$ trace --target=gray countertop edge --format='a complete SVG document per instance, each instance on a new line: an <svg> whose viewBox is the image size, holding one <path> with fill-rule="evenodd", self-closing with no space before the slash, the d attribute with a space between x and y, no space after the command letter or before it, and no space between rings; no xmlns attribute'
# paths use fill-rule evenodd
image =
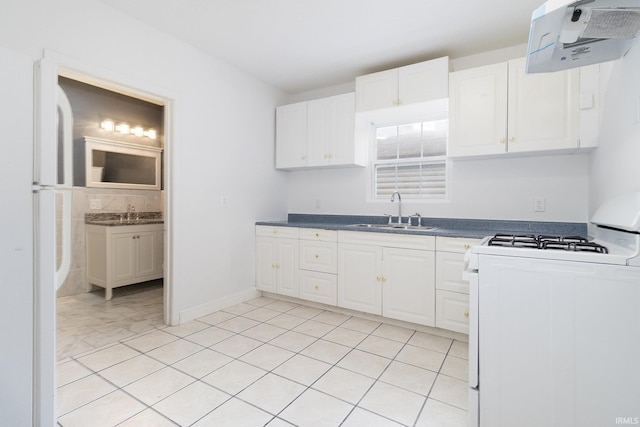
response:
<svg viewBox="0 0 640 427"><path fill-rule="evenodd" d="M359 227L354 227L353 224L385 224L389 218L381 216L327 215L289 214L288 221L258 221L254 225L308 228L315 228L339 230L401 234L453 237L481 238L499 233L522 234L542 234L567 236L572 235L587 237L587 223L553 222L498 220L464 219L450 218L421 218L421 224L432 228L427 230L413 229L386 229ZM406 217L403 222L407 221Z"/></svg>

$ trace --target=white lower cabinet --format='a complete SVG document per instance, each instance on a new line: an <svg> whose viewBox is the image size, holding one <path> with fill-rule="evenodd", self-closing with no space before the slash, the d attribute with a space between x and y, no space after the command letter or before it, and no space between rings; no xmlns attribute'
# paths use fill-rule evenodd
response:
<svg viewBox="0 0 640 427"><path fill-rule="evenodd" d="M478 239L408 235L404 234L364 232L287 227L256 226L256 286L260 290L428 326L464 333L468 333L468 283L462 276L464 269L464 254Z"/></svg>
<svg viewBox="0 0 640 427"><path fill-rule="evenodd" d="M260 290L295 297L299 297L298 286L298 229L291 227L272 227L256 226L256 287Z"/></svg>
<svg viewBox="0 0 640 427"><path fill-rule="evenodd" d="M464 253L472 246L479 243L478 239L443 237L437 236L436 241L436 316L435 323L436 327L462 333L468 334L469 286L468 280L463 278L464 268Z"/></svg>
<svg viewBox="0 0 640 427"><path fill-rule="evenodd" d="M300 229L299 237L300 249L299 271L300 289L300 298L330 305L337 305L337 232L333 230L313 229Z"/></svg>
<svg viewBox="0 0 640 427"><path fill-rule="evenodd" d="M434 237L428 236L384 235L377 233L339 232L338 259L338 306L429 326L434 326L435 318Z"/></svg>
<svg viewBox="0 0 640 427"><path fill-rule="evenodd" d="M88 283L105 288L105 299L111 300L113 288L156 279L163 277L163 261L164 253L163 242L164 224L157 224L122 226L105 226L87 224L86 229L86 235L87 277Z"/></svg>

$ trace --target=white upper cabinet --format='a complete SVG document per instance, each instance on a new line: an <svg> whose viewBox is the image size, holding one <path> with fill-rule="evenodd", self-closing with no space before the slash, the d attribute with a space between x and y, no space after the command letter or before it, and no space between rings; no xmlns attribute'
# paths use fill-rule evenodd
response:
<svg viewBox="0 0 640 427"><path fill-rule="evenodd" d="M362 163L360 158L356 159L356 152L354 144L355 93L341 95L309 101L307 106L308 110L307 123L307 153L308 157L307 166L313 167L318 166L345 165Z"/></svg>
<svg viewBox="0 0 640 427"><path fill-rule="evenodd" d="M307 102L301 102L293 104L277 107L276 114L276 168L283 169L306 166L307 146L306 142L307 132Z"/></svg>
<svg viewBox="0 0 640 427"><path fill-rule="evenodd" d="M450 73L449 138L448 157L457 157L569 149L579 148L580 110L580 71L575 69L553 73L525 74L525 59L517 59L512 61Z"/></svg>
<svg viewBox="0 0 640 427"><path fill-rule="evenodd" d="M448 56L394 69L356 77L356 112L368 111L446 98L448 94L448 85L449 63Z"/></svg>
<svg viewBox="0 0 640 427"><path fill-rule="evenodd" d="M342 166L366 166L366 144L361 140L356 141L354 134L355 112L355 93L349 93L340 95L304 102L277 107L276 146L276 168L283 169Z"/></svg>

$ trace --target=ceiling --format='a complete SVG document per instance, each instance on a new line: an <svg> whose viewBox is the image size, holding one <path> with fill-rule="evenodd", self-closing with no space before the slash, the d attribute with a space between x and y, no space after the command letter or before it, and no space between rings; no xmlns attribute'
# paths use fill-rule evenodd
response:
<svg viewBox="0 0 640 427"><path fill-rule="evenodd" d="M544 0L487 0L483 1L463 0L434 1L430 0L100 0L106 4L192 45L288 93L297 93L351 82L357 76L448 55L455 58L527 42L531 14Z"/></svg>

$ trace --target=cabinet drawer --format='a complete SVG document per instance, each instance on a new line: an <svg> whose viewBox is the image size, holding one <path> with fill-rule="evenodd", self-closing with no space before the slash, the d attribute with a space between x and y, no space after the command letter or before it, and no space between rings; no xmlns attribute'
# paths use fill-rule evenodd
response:
<svg viewBox="0 0 640 427"><path fill-rule="evenodd" d="M397 233L382 233L372 232L350 231L338 230L338 239L339 243L343 243L369 245L373 245L385 247L393 247L406 249L431 250L435 250L435 237L427 235L412 235Z"/></svg>
<svg viewBox="0 0 640 427"><path fill-rule="evenodd" d="M337 274L337 243L308 241L302 240L300 243L300 261L299 266L301 269Z"/></svg>
<svg viewBox="0 0 640 427"><path fill-rule="evenodd" d="M469 299L468 295L441 290L436 290L436 327L466 334L469 334Z"/></svg>
<svg viewBox="0 0 640 427"><path fill-rule="evenodd" d="M436 251L442 251L464 253L471 247L478 244L482 239L464 238L448 237L444 237L436 236Z"/></svg>
<svg viewBox="0 0 640 427"><path fill-rule="evenodd" d="M328 242L337 242L337 230L320 229L306 228L300 228L299 231L299 238L303 240L323 241Z"/></svg>
<svg viewBox="0 0 640 427"><path fill-rule="evenodd" d="M439 289L468 294L469 292L469 285L468 280L463 280L462 276L464 269L464 254L460 253L446 252L436 252L436 288Z"/></svg>
<svg viewBox="0 0 640 427"><path fill-rule="evenodd" d="M300 298L311 301L336 306L337 304L337 276L334 274L323 273L311 271L300 270Z"/></svg>
<svg viewBox="0 0 640 427"><path fill-rule="evenodd" d="M299 234L299 229L295 227L284 227L274 226L256 226L256 236L276 237L281 238L290 238L297 239Z"/></svg>

